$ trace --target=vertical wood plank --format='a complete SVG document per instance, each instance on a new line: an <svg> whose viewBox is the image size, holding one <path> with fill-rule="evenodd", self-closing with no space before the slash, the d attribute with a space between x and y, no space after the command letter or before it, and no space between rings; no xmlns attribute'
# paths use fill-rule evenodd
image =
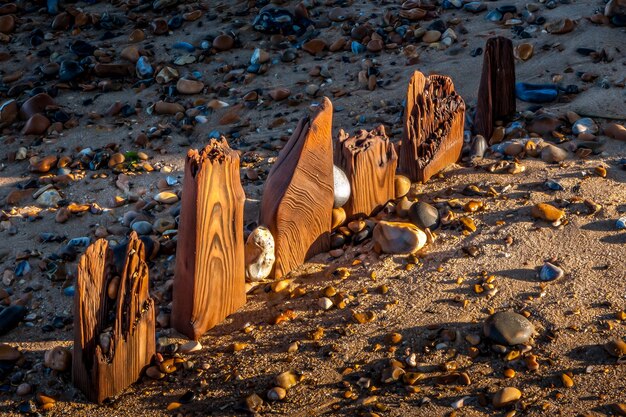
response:
<svg viewBox="0 0 626 417"><path fill-rule="evenodd" d="M276 259L272 276L279 278L285 275L315 254L328 250L330 246L331 219L334 199L333 192L332 116L333 112L332 103L325 97L314 117L302 119L288 142L279 155L267 178L262 198L259 222L271 231L275 241L275 253Z"/></svg>
<svg viewBox="0 0 626 417"><path fill-rule="evenodd" d="M172 324L174 328L192 339L196 340L245 303L245 286L243 220L243 211L245 196L240 180L239 154L228 146L226 139L213 140L202 150L190 150L187 155L178 236L175 277L173 291Z"/></svg>

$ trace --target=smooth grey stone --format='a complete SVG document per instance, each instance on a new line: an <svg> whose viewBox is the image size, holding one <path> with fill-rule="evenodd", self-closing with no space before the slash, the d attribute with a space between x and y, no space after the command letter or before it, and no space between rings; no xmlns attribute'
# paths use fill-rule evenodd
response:
<svg viewBox="0 0 626 417"><path fill-rule="evenodd" d="M146 221L135 221L130 227L140 235L149 235L153 233L153 228L151 223Z"/></svg>
<svg viewBox="0 0 626 417"><path fill-rule="evenodd" d="M477 135L474 139L471 150L470 156L473 158L483 158L484 154L488 148L488 144L485 138L481 135Z"/></svg>
<svg viewBox="0 0 626 417"><path fill-rule="evenodd" d="M506 311L502 312L498 312L492 315L485 321L483 329L484 335L496 343L506 345L515 345L527 343L535 330L533 324L523 316L511 311Z"/></svg>
<svg viewBox="0 0 626 417"><path fill-rule="evenodd" d="M423 229L429 228L430 230L434 230L438 228L440 224L440 217L437 208L427 203L421 201L412 205L409 211L409 218L412 223L419 227Z"/></svg>

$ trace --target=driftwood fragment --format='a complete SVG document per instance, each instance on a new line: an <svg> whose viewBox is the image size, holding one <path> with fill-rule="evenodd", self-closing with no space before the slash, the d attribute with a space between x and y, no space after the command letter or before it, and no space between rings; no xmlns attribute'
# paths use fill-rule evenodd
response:
<svg viewBox="0 0 626 417"><path fill-rule="evenodd" d="M213 140L202 150L189 150L186 159L178 237L171 321L176 330L195 340L245 303L245 284L243 222L243 212L245 196L240 180L239 154L228 146L226 139Z"/></svg>
<svg viewBox="0 0 626 417"><path fill-rule="evenodd" d="M401 144L399 148L399 171L414 181L420 181L425 182L432 176L450 164L456 162L459 158L463 143L463 136L465 104L462 98L455 92L452 80L448 77L440 75L432 75L426 78L421 72L415 71L409 83L404 114L404 126Z"/></svg>
<svg viewBox="0 0 626 417"><path fill-rule="evenodd" d="M145 258L144 244L133 231L126 246L126 255L121 263L116 263L113 252L106 240L100 239L90 246L80 260L74 302L74 333L73 382L91 401L102 403L105 399L116 395L138 379L144 368L148 366L155 352L155 309L153 300L149 296L149 273Z"/></svg>
<svg viewBox="0 0 626 417"><path fill-rule="evenodd" d="M335 143L334 152L334 163L343 169L351 185L351 197L343 207L349 220L360 216L367 217L373 214L383 207L388 201L394 199L394 180L397 164L397 156L393 145L388 138L382 125L370 132L363 130L359 131L354 137L341 130Z"/></svg>
<svg viewBox="0 0 626 417"><path fill-rule="evenodd" d="M279 155L268 176L262 197L259 223L269 228L275 240L275 259L273 274L275 278L282 277L315 254L329 250L332 212L334 200L333 193L332 119L333 109L329 99L325 98L314 116L302 118L290 139Z"/></svg>
<svg viewBox="0 0 626 417"><path fill-rule="evenodd" d="M512 40L498 36L487 40L485 50L480 84L478 92L477 107L474 119L474 133L482 135L489 140L493 132L494 121L505 120L513 116L516 110L515 93L515 67Z"/></svg>

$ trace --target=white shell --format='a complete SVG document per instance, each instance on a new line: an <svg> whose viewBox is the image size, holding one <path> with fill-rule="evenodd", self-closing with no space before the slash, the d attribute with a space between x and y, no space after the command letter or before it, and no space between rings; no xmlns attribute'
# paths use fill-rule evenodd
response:
<svg viewBox="0 0 626 417"><path fill-rule="evenodd" d="M263 226L259 226L250 234L246 242L245 249L245 262L246 280L253 282L265 279L271 273L273 265L275 261L275 246L274 239L269 229Z"/></svg>
<svg viewBox="0 0 626 417"><path fill-rule="evenodd" d="M344 206L349 199L351 192L351 187L347 177L343 170L333 164L334 195L334 208L338 208Z"/></svg>

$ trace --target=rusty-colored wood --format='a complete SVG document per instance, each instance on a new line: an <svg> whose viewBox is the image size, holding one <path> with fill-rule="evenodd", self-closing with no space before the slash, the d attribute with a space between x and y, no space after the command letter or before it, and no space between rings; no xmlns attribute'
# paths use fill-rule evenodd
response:
<svg viewBox="0 0 626 417"><path fill-rule="evenodd" d="M456 162L460 155L463 143L465 104L462 98L455 92L452 80L448 77L440 75L432 75L426 78L420 71L415 71L409 83L407 91L402 142L399 148L399 171L414 181L420 181L425 182L432 176L450 164Z"/></svg>
<svg viewBox="0 0 626 417"><path fill-rule="evenodd" d="M397 164L397 155L393 146L386 134L382 125L372 131L360 130L354 137L341 130L335 143L334 152L334 158L335 164L343 169L351 185L351 192L350 199L343 207L349 220L359 217L367 217L375 213L394 197L394 181Z"/></svg>
<svg viewBox="0 0 626 417"><path fill-rule="evenodd" d="M245 286L243 216L245 196L240 179L239 154L228 146L226 139L213 140L202 150L189 150L186 159L178 237L171 320L173 328L192 339L196 340L226 317L245 304Z"/></svg>
<svg viewBox="0 0 626 417"><path fill-rule="evenodd" d="M485 48L481 78L477 101L477 107L474 119L474 133L482 135L489 140L492 134L495 121L508 119L514 115L516 110L515 93L515 67L512 40L499 36L488 39Z"/></svg>
<svg viewBox="0 0 626 417"><path fill-rule="evenodd" d="M126 249L125 259L120 264L116 265L112 249L104 239L100 239L89 247L80 259L74 301L74 327L73 382L90 400L99 403L110 397L117 395L127 387L138 380L144 368L148 366L156 350L155 343L155 305L149 294L149 271L145 259L144 245L134 231L130 236Z"/></svg>
<svg viewBox="0 0 626 417"><path fill-rule="evenodd" d="M302 119L288 142L279 155L267 178L262 198L259 222L271 231L275 241L275 261L273 275L276 279L285 275L315 254L329 250L332 212L334 199L333 192L332 113L332 104L329 99L325 98L314 116Z"/></svg>

